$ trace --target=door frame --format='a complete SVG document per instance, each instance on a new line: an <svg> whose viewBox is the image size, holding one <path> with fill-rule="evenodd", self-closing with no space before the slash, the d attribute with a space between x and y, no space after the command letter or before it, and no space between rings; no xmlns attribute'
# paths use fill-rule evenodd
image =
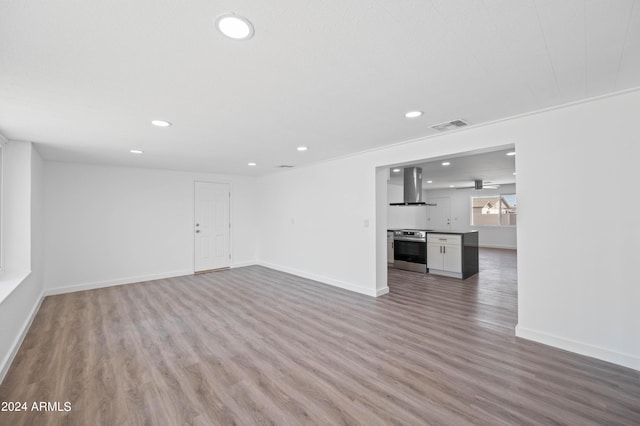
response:
<svg viewBox="0 0 640 426"><path fill-rule="evenodd" d="M229 222L230 226L229 233L229 269L233 268L233 232L234 228L233 223L233 208L232 204L233 194L233 187L232 182L228 181L218 180L201 179L195 178L192 182L191 213L192 224L191 225L192 241L191 248L192 272L194 275L196 271L195 264L195 234L193 230L195 229L195 213L196 191L196 183L226 184L229 188Z"/></svg>

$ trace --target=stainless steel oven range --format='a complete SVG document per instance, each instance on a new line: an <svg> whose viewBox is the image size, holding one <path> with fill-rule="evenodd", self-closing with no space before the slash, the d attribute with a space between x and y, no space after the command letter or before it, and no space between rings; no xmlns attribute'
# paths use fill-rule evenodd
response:
<svg viewBox="0 0 640 426"><path fill-rule="evenodd" d="M424 273L427 273L427 230L421 230L407 229L405 230L398 230L394 231L394 268Z"/></svg>

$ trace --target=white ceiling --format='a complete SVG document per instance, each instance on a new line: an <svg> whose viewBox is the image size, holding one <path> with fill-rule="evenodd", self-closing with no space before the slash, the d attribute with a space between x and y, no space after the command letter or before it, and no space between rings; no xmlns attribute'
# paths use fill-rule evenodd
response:
<svg viewBox="0 0 640 426"><path fill-rule="evenodd" d="M459 118L478 124L565 103L640 86L640 0L530 0L428 0L329 2L294 0L193 1L111 0L0 1L0 132L10 139L34 141L45 159L257 175L273 171L280 164L301 165L434 134L431 125ZM215 16L232 11L253 21L256 36L246 42L226 39L213 28ZM160 129L149 124L153 118L172 121L174 126ZM405 119L404 112L417 109L426 113L418 119ZM129 155L129 149L144 149L145 155ZM300 144L310 147L305 153L295 151ZM259 164L254 168L246 167L251 160Z"/></svg>
<svg viewBox="0 0 640 426"><path fill-rule="evenodd" d="M403 185L404 167L420 167L422 171L422 190L449 189L451 184L456 188L463 188L474 187L474 180L481 180L486 184L501 185L512 184L516 183L516 171L515 156L509 156L505 154L516 151L512 148L509 149L480 153L462 153L456 156L451 156L429 161L395 167L390 168L390 184ZM443 166L442 162L449 162L449 166ZM394 168L400 172L393 172Z"/></svg>

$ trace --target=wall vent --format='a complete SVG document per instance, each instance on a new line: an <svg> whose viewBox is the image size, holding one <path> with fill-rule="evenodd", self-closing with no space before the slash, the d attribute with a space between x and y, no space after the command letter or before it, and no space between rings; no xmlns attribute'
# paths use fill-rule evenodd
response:
<svg viewBox="0 0 640 426"><path fill-rule="evenodd" d="M446 131L452 130L470 125L465 120L459 119L439 124L430 127L433 129L441 132Z"/></svg>

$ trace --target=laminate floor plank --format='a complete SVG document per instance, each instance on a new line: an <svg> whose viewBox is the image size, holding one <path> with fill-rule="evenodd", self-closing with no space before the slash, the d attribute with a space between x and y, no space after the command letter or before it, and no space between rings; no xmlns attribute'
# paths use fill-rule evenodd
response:
<svg viewBox="0 0 640 426"><path fill-rule="evenodd" d="M71 402L71 411L0 412L0 425L242 425L265 424L290 425L437 425L640 424L640 372L514 337L517 316L516 251L481 249L481 272L466 280L389 269L389 294L375 299L262 267L256 266L46 297L0 389L0 401Z"/></svg>

